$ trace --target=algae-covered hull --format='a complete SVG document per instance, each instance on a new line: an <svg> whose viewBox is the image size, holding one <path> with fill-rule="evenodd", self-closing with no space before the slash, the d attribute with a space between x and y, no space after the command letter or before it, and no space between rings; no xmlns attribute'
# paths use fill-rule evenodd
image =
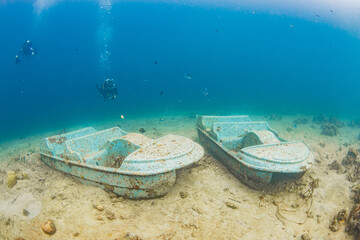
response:
<svg viewBox="0 0 360 240"><path fill-rule="evenodd" d="M81 130L44 139L41 144L40 151L42 161L49 166L68 174L76 178L83 183L94 185L124 197L133 199L152 198L165 195L171 188L174 184L176 180L176 169L188 166L197 161L203 156L203 150L199 145L184 137L172 135L168 135L162 138L155 140L150 139L140 134L127 134L118 128L114 128L98 132L91 128L81 129Z"/></svg>
<svg viewBox="0 0 360 240"><path fill-rule="evenodd" d="M312 165L313 157L306 145L300 142L288 142L278 137L277 133L273 130L264 122L252 122L248 116L231 116L227 117L209 116L203 116L198 119L197 130L199 138L203 146L236 177L246 184L256 189L260 189L271 183L274 173L280 177L300 177Z"/></svg>

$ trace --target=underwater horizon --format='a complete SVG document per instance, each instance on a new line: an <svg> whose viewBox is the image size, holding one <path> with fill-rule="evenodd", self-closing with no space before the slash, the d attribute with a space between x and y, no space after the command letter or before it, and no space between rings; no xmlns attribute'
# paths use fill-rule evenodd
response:
<svg viewBox="0 0 360 240"><path fill-rule="evenodd" d="M250 114L309 115L322 114L348 120L360 119L360 102L358 97L360 86L360 39L359 35L360 4L353 1L345 1L342 6L334 1L320 1L313 9L309 0L300 5L289 3L282 5L280 1L265 2L227 1L220 3L213 1L109 1L0 1L0 8L0 77L1 81L0 100L2 114L0 120L0 143L42 132L54 131L78 125L89 126L93 123L117 119L122 115L127 119L174 116L189 116L195 114ZM119 93L116 101L105 101L95 86L108 78L115 79ZM31 40L38 52L33 56L24 56L19 64L15 64L15 57L25 40Z"/></svg>

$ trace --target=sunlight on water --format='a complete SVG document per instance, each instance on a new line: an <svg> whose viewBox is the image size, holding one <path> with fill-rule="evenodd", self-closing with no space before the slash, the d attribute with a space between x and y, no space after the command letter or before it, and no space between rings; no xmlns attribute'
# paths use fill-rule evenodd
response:
<svg viewBox="0 0 360 240"><path fill-rule="evenodd" d="M197 0L173 1L154 0L146 2L159 3L157 2L172 3L181 5L200 6L207 8L212 7L220 8L221 7L233 10L250 11L254 13L265 11L269 12L273 14L293 16L316 22L323 22L332 24L336 27L340 27L360 35L360 1L354 0L346 0L342 1L334 0L316 0L318 1L306 0L299 1L295 0L288 1L280 0L256 0L252 1L242 0L226 0L222 1L206 0ZM57 3L64 0L36 0L34 4L35 10L38 14L47 9L53 6ZM97 0L100 6L103 6L103 10L107 12L107 8L112 9L107 0ZM121 2L132 2L131 0L125 1L116 0L112 3ZM3 3L12 2L10 1L4 1Z"/></svg>

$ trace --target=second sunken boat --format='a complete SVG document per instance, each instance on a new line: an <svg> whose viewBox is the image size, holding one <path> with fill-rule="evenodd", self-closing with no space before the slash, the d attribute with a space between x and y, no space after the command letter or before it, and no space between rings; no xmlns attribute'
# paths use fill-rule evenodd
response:
<svg viewBox="0 0 360 240"><path fill-rule="evenodd" d="M246 115L244 116L200 116L197 123L197 130L200 140L205 148L234 175L246 184L256 189L260 189L269 184L274 175L300 177L312 164L313 160L313 156L308 148L304 143L296 141L290 143L279 137L277 133L265 122L254 122Z"/></svg>

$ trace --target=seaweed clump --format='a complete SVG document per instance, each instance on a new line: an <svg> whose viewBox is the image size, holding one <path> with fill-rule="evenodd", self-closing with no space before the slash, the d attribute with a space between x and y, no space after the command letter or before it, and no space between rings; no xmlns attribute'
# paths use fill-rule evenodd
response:
<svg viewBox="0 0 360 240"><path fill-rule="evenodd" d="M355 240L356 239L360 239L360 185L359 183L353 186L352 185L351 191L353 192L352 199L353 199L355 203L350 212L348 217L346 221L346 226L345 230L349 235L353 235ZM348 177L349 178L351 175L351 179L349 179L354 181L360 179L360 177L358 177L360 170L359 172L360 161L359 157L359 153L356 149L350 148L347 155L344 159L342 163L344 165L349 168L350 166L352 170Z"/></svg>
<svg viewBox="0 0 360 240"><path fill-rule="evenodd" d="M322 132L320 132L324 135L329 136L337 136L338 134L338 129L335 124L334 124L327 122L325 123L323 123L321 127L322 127Z"/></svg>
<svg viewBox="0 0 360 240"><path fill-rule="evenodd" d="M351 190L354 194L352 197L355 203L350 212L346 222L346 226L345 230L349 235L353 235L355 239L360 239L360 184L358 184L353 186Z"/></svg>
<svg viewBox="0 0 360 240"><path fill-rule="evenodd" d="M328 118L324 115L322 114L320 114L313 117L313 122L321 125L322 132L320 132L324 135L329 136L337 136L339 132L337 128L341 128L345 126L344 122L341 121L335 117L331 116Z"/></svg>
<svg viewBox="0 0 360 240"><path fill-rule="evenodd" d="M336 232L340 230L341 224L345 223L345 222L347 219L347 213L346 209L343 209L336 214L338 215L335 215L329 227L331 231Z"/></svg>
<svg viewBox="0 0 360 240"><path fill-rule="evenodd" d="M347 177L350 182L354 182L360 179L360 162L359 153L356 149L352 148L351 147L348 151L347 155L345 157L342 162L342 165L346 167L348 174L348 176Z"/></svg>
<svg viewBox="0 0 360 240"><path fill-rule="evenodd" d="M359 239L360 237L360 204L358 203L354 205L350 213L348 218L347 223L345 230L349 235L354 235L355 239Z"/></svg>

